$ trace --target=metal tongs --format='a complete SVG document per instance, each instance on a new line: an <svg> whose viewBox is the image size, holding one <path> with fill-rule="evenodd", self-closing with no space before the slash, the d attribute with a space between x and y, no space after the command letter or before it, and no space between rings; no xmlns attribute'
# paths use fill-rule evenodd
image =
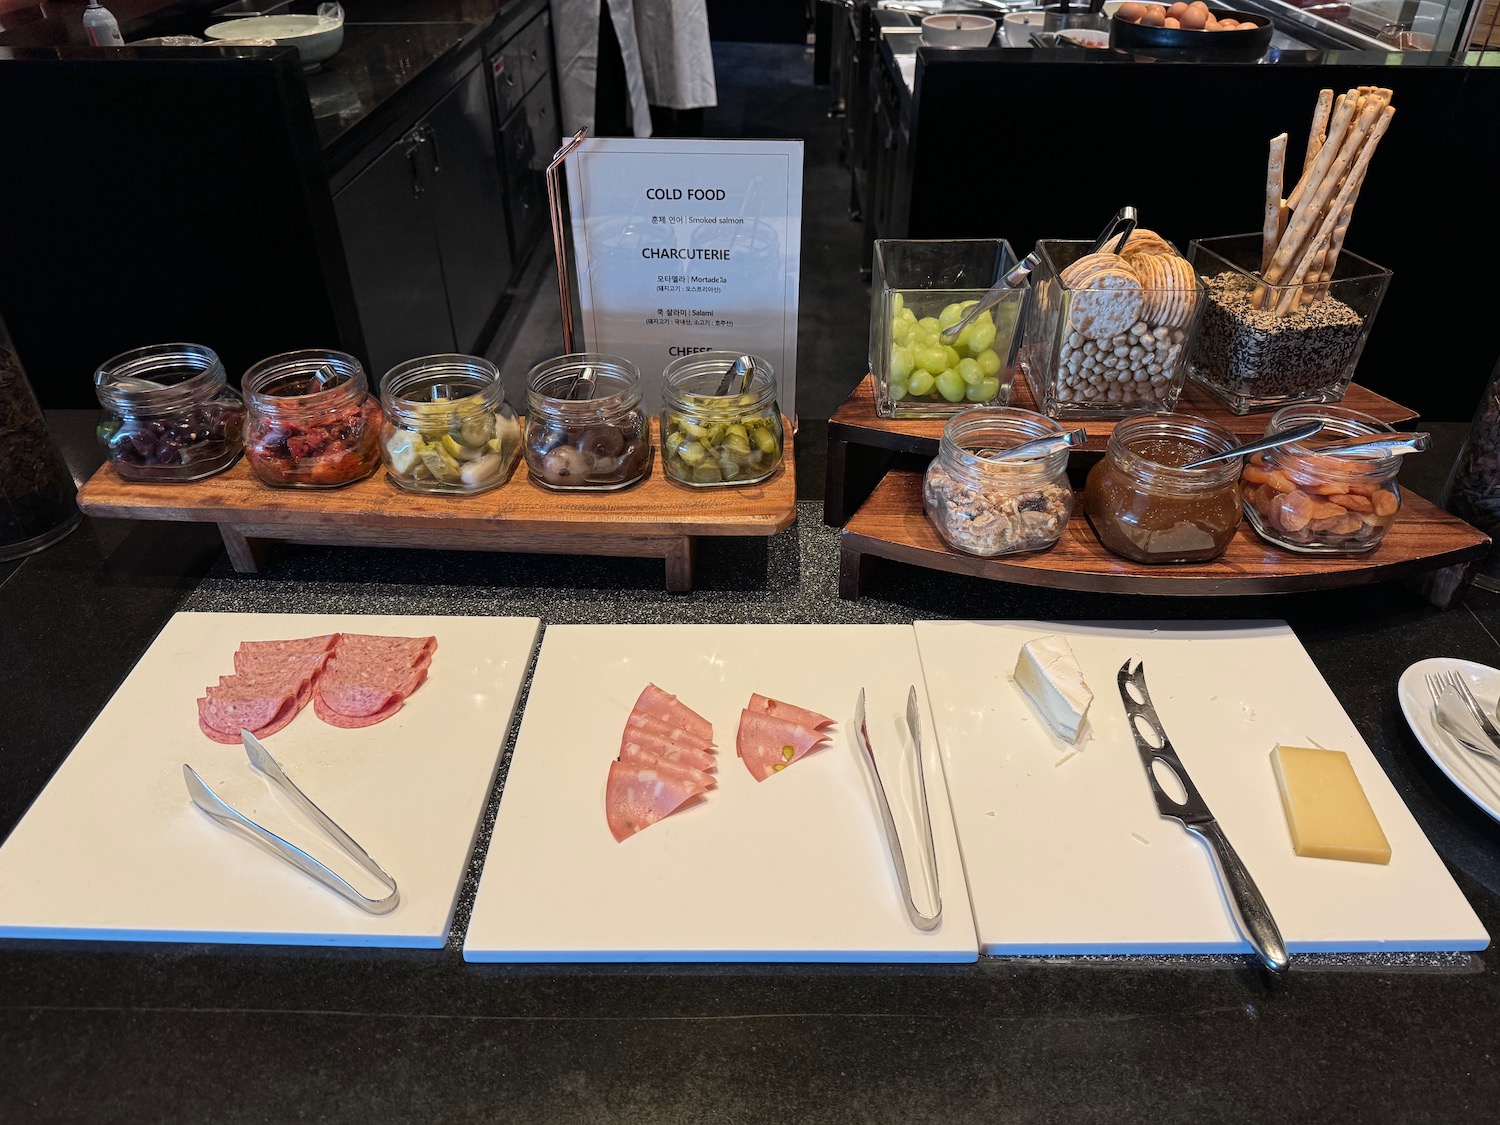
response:
<svg viewBox="0 0 1500 1125"><path fill-rule="evenodd" d="M241 729L241 738L251 765L265 775L286 794L301 811L365 870L390 891L379 900L366 897L328 867L301 849L246 817L217 796L190 765L183 764L184 776L193 804L217 822L242 832L270 849L275 855L370 914L385 915L395 909L401 900L397 884L371 856L295 785L261 743L249 730Z"/></svg>
<svg viewBox="0 0 1500 1125"><path fill-rule="evenodd" d="M906 712L906 721L911 734L916 763L918 792L925 843L924 863L931 874L935 908L931 915L922 913L914 900L910 875L887 794L868 735L865 707L865 690L860 688L855 711L855 730L857 742L874 781L874 792L909 918L918 929L929 932L937 927L941 919L942 905L938 869L925 781L916 688L914 684L909 691Z"/></svg>
<svg viewBox="0 0 1500 1125"><path fill-rule="evenodd" d="M753 359L748 355L740 355L726 371L716 391L716 397L722 397L731 393L730 387L734 384L736 377L739 377L739 390L733 393L744 394L748 388L756 368Z"/></svg>
<svg viewBox="0 0 1500 1125"><path fill-rule="evenodd" d="M1003 274L991 289L986 292L960 320L940 334L939 341L944 344L952 344L963 330L967 328L982 314L995 306L1007 293L1021 284L1040 263L1039 252L1033 251L1010 270Z"/></svg>

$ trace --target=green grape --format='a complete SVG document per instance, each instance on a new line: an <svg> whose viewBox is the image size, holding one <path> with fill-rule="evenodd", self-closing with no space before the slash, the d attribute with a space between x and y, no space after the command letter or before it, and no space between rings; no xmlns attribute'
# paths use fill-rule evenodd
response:
<svg viewBox="0 0 1500 1125"><path fill-rule="evenodd" d="M908 391L911 397L921 397L931 392L934 385L934 376L926 371L920 369L913 372L907 384Z"/></svg>
<svg viewBox="0 0 1500 1125"><path fill-rule="evenodd" d="M993 377L998 373L1001 367L1001 361L997 353L992 350L985 350L974 356L975 360L986 377Z"/></svg>
<svg viewBox="0 0 1500 1125"><path fill-rule="evenodd" d="M948 361L944 348L934 345L924 345L913 350L913 357L917 365L930 374L935 375L951 366Z"/></svg>
<svg viewBox="0 0 1500 1125"><path fill-rule="evenodd" d="M913 331L911 323L898 318L892 326L892 334L894 343L898 345L905 345L910 342Z"/></svg>
<svg viewBox="0 0 1500 1125"><path fill-rule="evenodd" d="M912 309L905 307L901 309L899 316L901 319L911 324L915 325L918 319Z"/></svg>
<svg viewBox="0 0 1500 1125"><path fill-rule="evenodd" d="M904 296L898 292L891 295L891 301L892 315L899 315L905 308Z"/></svg>
<svg viewBox="0 0 1500 1125"><path fill-rule="evenodd" d="M966 385L957 371L952 368L944 371L936 377L935 382L939 392L948 402L958 402L964 398Z"/></svg>
<svg viewBox="0 0 1500 1125"><path fill-rule="evenodd" d="M987 402L993 399L999 391L999 379L986 377L976 384L970 384L966 386L965 396L970 402L977 403Z"/></svg>
<svg viewBox="0 0 1500 1125"><path fill-rule="evenodd" d="M943 329L949 328L963 318L964 313L963 306L959 303L951 303L943 309L938 319L939 326Z"/></svg>
<svg viewBox="0 0 1500 1125"><path fill-rule="evenodd" d="M891 362L887 372L893 381L900 383L906 382L906 377L911 374L911 369L917 365L917 361L912 358L912 352L910 348L891 348Z"/></svg>
<svg viewBox="0 0 1500 1125"><path fill-rule="evenodd" d="M986 310L977 317L975 319L974 323L989 326L993 326L994 322L990 311ZM969 303L971 304L977 304L977 301Z"/></svg>
<svg viewBox="0 0 1500 1125"><path fill-rule="evenodd" d="M936 346L940 343L941 330L936 328L930 329L923 328L919 325L913 329L913 339L919 340L923 345Z"/></svg>
<svg viewBox="0 0 1500 1125"><path fill-rule="evenodd" d="M935 332L940 334L942 327L939 320L935 317L928 316L920 319L917 323L925 330Z"/></svg>
<svg viewBox="0 0 1500 1125"><path fill-rule="evenodd" d="M973 350L970 344L973 328L972 324L963 329L958 335L954 342L953 346L958 350L960 354L973 354Z"/></svg>
<svg viewBox="0 0 1500 1125"><path fill-rule="evenodd" d="M893 379L889 382L888 391L888 396L893 401L900 401L906 398L908 394L908 385L904 382Z"/></svg>
<svg viewBox="0 0 1500 1125"><path fill-rule="evenodd" d="M969 329L968 349L975 356L991 348L996 338L996 330L993 323L983 323L977 320Z"/></svg>
<svg viewBox="0 0 1500 1125"><path fill-rule="evenodd" d="M958 363L957 369L964 382L972 387L980 382L985 378L985 374L977 361L971 358L965 358Z"/></svg>
<svg viewBox="0 0 1500 1125"><path fill-rule="evenodd" d="M945 357L944 369L951 368L956 368L961 358L956 349L949 345L942 345L942 349Z"/></svg>

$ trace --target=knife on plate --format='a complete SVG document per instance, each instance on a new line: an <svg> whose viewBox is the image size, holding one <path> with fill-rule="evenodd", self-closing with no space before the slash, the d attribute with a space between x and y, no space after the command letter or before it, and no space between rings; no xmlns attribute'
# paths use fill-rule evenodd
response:
<svg viewBox="0 0 1500 1125"><path fill-rule="evenodd" d="M1147 688L1143 662L1127 660L1118 673L1117 684L1128 721L1161 817L1177 819L1186 830L1202 839L1207 845L1239 925L1264 966L1273 973L1285 972L1290 959L1275 921L1256 884L1184 768L1159 719ZM1183 789L1185 800L1178 802L1162 788L1156 773L1158 763L1170 771ZM1155 742L1147 740L1142 732L1142 722L1151 731Z"/></svg>

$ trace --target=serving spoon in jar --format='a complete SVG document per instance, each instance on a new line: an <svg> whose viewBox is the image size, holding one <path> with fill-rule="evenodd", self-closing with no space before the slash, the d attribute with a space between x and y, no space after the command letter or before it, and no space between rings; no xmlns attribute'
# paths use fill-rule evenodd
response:
<svg viewBox="0 0 1500 1125"><path fill-rule="evenodd" d="M971 448L967 451L991 461L1011 461L1041 458L1064 449L1085 444L1087 433L1083 426L1070 431L1044 435L1005 449L992 449L987 447Z"/></svg>
<svg viewBox="0 0 1500 1125"><path fill-rule="evenodd" d="M1325 423L1316 420L1269 434L1255 441L1235 447L1223 452L1200 458L1181 467L1185 469L1193 469L1240 457L1308 438L1319 432Z"/></svg>
<svg viewBox="0 0 1500 1125"><path fill-rule="evenodd" d="M1371 435L1352 435L1317 444L1312 450L1313 454L1379 459L1424 451L1430 447L1430 433L1418 431L1408 432L1395 432Z"/></svg>

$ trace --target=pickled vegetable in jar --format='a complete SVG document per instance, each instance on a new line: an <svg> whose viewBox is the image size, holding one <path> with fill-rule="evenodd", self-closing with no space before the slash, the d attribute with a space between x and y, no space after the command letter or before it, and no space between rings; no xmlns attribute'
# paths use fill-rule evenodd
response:
<svg viewBox="0 0 1500 1125"><path fill-rule="evenodd" d="M117 355L101 365L94 376L96 394L105 412L96 432L108 459L122 478L141 481L193 481L227 470L242 454L244 409L240 395L226 384L225 369L215 351L197 344L175 343L140 348Z"/></svg>
<svg viewBox="0 0 1500 1125"><path fill-rule="evenodd" d="M1090 472L1085 486L1084 511L1104 547L1132 561L1150 564L1213 560L1225 551L1238 529L1242 512L1237 483L1242 457L1195 468L1185 467L1194 460L1228 451L1240 443L1228 431L1208 420L1181 414L1138 415L1118 422L1109 440L1104 457Z"/></svg>
<svg viewBox="0 0 1500 1125"><path fill-rule="evenodd" d="M248 462L260 480L276 487L337 488L369 476L380 463L382 411L370 392L363 367L355 357L338 351L310 349L279 354L253 365L242 380L248 411L245 424L245 451Z"/></svg>
<svg viewBox="0 0 1500 1125"><path fill-rule="evenodd" d="M663 370L661 428L665 475L681 483L699 487L752 484L769 478L781 464L784 434L772 365L754 356L748 380L739 372L729 378L728 394L718 393L726 381L726 373L744 353L724 351L707 351L675 359Z"/></svg>
<svg viewBox="0 0 1500 1125"><path fill-rule="evenodd" d="M439 354L405 361L390 370L381 381L381 403L386 417L382 433L382 456L392 483L410 491L467 494L484 492L505 482L519 458L521 431L516 415L505 400L499 368L482 358L453 354Z"/></svg>
<svg viewBox="0 0 1500 1125"><path fill-rule="evenodd" d="M639 369L627 359L599 353L572 353L537 364L528 375L528 418L522 443L529 475L544 487L560 490L609 490L627 487L643 478L650 464L651 446L648 418L642 404Z"/></svg>
<svg viewBox="0 0 1500 1125"><path fill-rule="evenodd" d="M1403 458L1318 454L1317 445L1337 438L1388 433L1393 428L1368 415L1338 406L1310 404L1285 407L1271 416L1266 432L1321 420L1324 428L1313 437L1253 455L1244 466L1240 484L1246 518L1260 537L1278 546L1303 553L1352 554L1375 550L1396 518L1402 500L1395 480Z"/></svg>

